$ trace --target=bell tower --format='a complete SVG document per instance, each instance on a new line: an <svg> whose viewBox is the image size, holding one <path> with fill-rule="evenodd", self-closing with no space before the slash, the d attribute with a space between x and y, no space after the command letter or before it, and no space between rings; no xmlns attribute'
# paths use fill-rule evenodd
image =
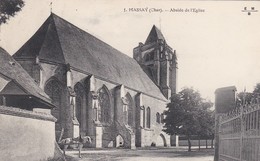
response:
<svg viewBox="0 0 260 161"><path fill-rule="evenodd" d="M153 26L144 44L143 43L139 43L139 45L133 49L133 58L136 60L146 73L154 82L161 90L164 96L168 99L170 98L172 94L176 93L177 81L177 60L176 51L174 50L167 44L165 39L160 30L154 25Z"/></svg>

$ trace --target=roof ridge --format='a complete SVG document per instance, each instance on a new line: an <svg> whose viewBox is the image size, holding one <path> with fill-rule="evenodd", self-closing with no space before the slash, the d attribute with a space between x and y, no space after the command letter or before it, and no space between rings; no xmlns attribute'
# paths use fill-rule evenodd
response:
<svg viewBox="0 0 260 161"><path fill-rule="evenodd" d="M107 45L108 46L121 53L121 55L123 55L131 59L133 59L133 58L129 56L126 54L125 54L121 51L115 48L109 44L102 40L96 37L90 33L81 28L80 28L77 26L73 24L67 20L59 16L54 13L51 13L50 17L51 16L55 16L60 19L71 25L76 28L83 32L85 33L83 34L87 34L92 37L98 40L102 43ZM56 24L54 19L55 29L57 30ZM59 38L59 33L58 36Z"/></svg>
<svg viewBox="0 0 260 161"><path fill-rule="evenodd" d="M55 14L53 13L52 12L50 16L52 17L52 18L54 25L56 35L57 33L58 40L57 40L59 44L59 46L62 52L62 56L66 64L67 64L67 59L66 61L65 57L63 53L64 53L60 40L60 39L57 28L55 21L53 17L53 15L58 17L60 17Z"/></svg>
<svg viewBox="0 0 260 161"><path fill-rule="evenodd" d="M7 51L3 48L0 46L0 50L4 50L2 51L7 53Z"/></svg>

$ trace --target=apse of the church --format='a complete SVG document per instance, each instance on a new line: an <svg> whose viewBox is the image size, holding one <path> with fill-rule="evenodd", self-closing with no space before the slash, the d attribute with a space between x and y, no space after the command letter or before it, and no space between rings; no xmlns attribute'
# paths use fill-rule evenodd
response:
<svg viewBox="0 0 260 161"><path fill-rule="evenodd" d="M153 27L145 43L139 46L134 49L134 59L122 53L100 40L58 16L52 13L39 29L13 56L33 78L40 82L39 86L44 89L57 107L53 109L51 113L57 118L56 139L61 135L61 129L64 129L63 137L76 137L80 135L87 135L91 137L93 143L83 146L96 148L107 147L118 147L131 148L149 146L158 142L158 145L169 145L170 141L170 137L162 131L163 125L161 118L166 106L172 93L176 92L177 63L176 54L173 49L169 47L159 29L154 26ZM35 62L37 62L37 68L34 68ZM40 69L40 76L36 73ZM38 70L33 73L32 70Z"/></svg>

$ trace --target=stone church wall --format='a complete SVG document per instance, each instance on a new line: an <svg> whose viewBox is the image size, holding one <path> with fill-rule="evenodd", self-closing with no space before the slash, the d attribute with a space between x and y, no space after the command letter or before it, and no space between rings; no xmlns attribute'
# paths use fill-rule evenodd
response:
<svg viewBox="0 0 260 161"><path fill-rule="evenodd" d="M119 135L122 136L127 146L135 144L137 146L151 146L152 142L156 143L157 138L162 134L162 129L163 123L156 123L156 113L163 113L167 103L165 100L160 100L156 98L149 96L149 94L142 94L142 105L137 102L136 99L141 92L122 86L123 94L119 92L120 84L118 84L102 78L96 77L94 82L92 82L92 88L89 83L91 75L87 73L80 72L75 69L71 69L72 76L71 85L72 91L77 83L79 83L83 86L85 93L85 104L82 116L84 120L75 120L74 114L76 109L73 109L70 104L69 99L71 97L68 90L66 72L67 72L66 65L59 65L46 62L40 62L41 70L42 74L39 85L41 88L45 90L47 83L52 79L58 80L62 88L62 105L60 110L62 119L61 120L62 126L66 127L64 137L73 137L75 128L77 126L82 126L77 124L82 121L84 127L81 127L81 133L84 135L90 135L92 138L94 143L91 147L97 147L98 142L101 142L101 147L115 147L117 144L116 139ZM92 91L97 92L104 86L108 89L110 97L111 111L110 113L111 117L111 123L102 125L101 128L97 129L93 121L92 110ZM123 122L122 118L123 114L123 99L128 94L131 98L134 115L132 128L121 124ZM149 106L150 110L150 128L146 127L147 115L140 114L140 108L142 108L146 111ZM102 141L96 140L98 130L102 134L98 134L102 139ZM31 64L22 63L22 65L29 69ZM169 139L167 135L163 134L169 146ZM74 103L74 108L77 108L75 101ZM145 123L145 127L141 126ZM135 139L134 144L132 139Z"/></svg>
<svg viewBox="0 0 260 161"><path fill-rule="evenodd" d="M169 145L170 141L170 137L162 131L163 125L163 123L159 122L161 123L156 122L156 113L162 114L166 108L167 102L145 95L143 95L143 105L146 110L149 106L150 107L151 115L150 128L147 128L149 127L145 126L141 132L142 132L143 140L144 140L142 144L144 146L151 146L152 143L156 143L157 139L160 135L160 134L164 136L166 140L166 144ZM147 121L147 118L146 118L143 120ZM148 116L146 114L145 117L147 117ZM145 124L146 125L146 122Z"/></svg>

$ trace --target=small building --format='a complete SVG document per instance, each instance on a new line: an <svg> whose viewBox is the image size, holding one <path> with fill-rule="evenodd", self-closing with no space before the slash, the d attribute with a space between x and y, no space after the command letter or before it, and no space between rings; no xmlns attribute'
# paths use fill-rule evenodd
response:
<svg viewBox="0 0 260 161"><path fill-rule="evenodd" d="M227 86L229 87L224 87L216 89L215 94L215 105L216 113L225 113L234 109L235 109L236 105L236 92L237 90L235 86Z"/></svg>
<svg viewBox="0 0 260 161"><path fill-rule="evenodd" d="M51 109L55 107L51 102L51 100L49 97L37 84L23 68L19 63L15 61L16 60L10 56L4 49L0 47L0 105L15 107L22 109L30 110L31 111L39 109L47 109L45 110L48 114L48 109Z"/></svg>
<svg viewBox="0 0 260 161"><path fill-rule="evenodd" d="M64 129L64 137L76 137L80 135L87 135L91 137L93 141L92 147L100 148L103 147L120 147L131 148L149 146L153 143L160 145L165 146L170 144L170 137L162 131L163 125L160 120L163 118L163 113L172 93L176 92L177 66L177 60L175 52L166 42L160 30L154 25L145 43L138 46L134 49L134 59L127 56L109 45L58 16L52 13L39 29L13 56L38 84L48 95L57 108L52 109L51 114L57 118L56 127L56 138L60 136L62 129Z"/></svg>
<svg viewBox="0 0 260 161"><path fill-rule="evenodd" d="M54 150L59 150L55 143L55 123L56 119L50 114L51 109L55 108L47 94L45 93L22 67L19 63L14 60L5 50L0 47L0 130L0 152L1 160L7 160L11 161L20 160L32 161L39 160L45 160L62 157L60 152ZM57 154L60 154L58 157Z"/></svg>

